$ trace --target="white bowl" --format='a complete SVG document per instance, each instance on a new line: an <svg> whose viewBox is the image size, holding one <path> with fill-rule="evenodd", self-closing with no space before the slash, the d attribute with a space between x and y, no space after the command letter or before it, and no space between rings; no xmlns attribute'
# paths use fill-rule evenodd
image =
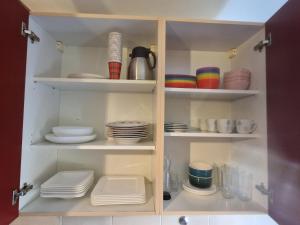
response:
<svg viewBox="0 0 300 225"><path fill-rule="evenodd" d="M67 136L67 137L72 136L88 136L93 134L94 132L94 128L92 127L74 126L59 126L57 127L53 127L52 130L54 134L55 135L60 137Z"/></svg>
<svg viewBox="0 0 300 225"><path fill-rule="evenodd" d="M45 139L48 141L59 144L75 144L84 143L92 141L96 139L96 135L95 134L91 135L83 136L57 136L53 134L50 133L45 135Z"/></svg>
<svg viewBox="0 0 300 225"><path fill-rule="evenodd" d="M213 168L214 167L210 164L203 162L199 162L195 161L197 162L192 162L189 164L189 168L190 167L197 170L212 170Z"/></svg>

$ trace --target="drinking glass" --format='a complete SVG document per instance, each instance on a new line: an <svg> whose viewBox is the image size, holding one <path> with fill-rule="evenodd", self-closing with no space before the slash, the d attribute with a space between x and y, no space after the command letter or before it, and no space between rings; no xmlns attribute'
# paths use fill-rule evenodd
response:
<svg viewBox="0 0 300 225"><path fill-rule="evenodd" d="M252 174L248 173L245 171L240 171L239 174L239 178L238 195L239 199L243 201L250 201L252 198L252 192L253 178Z"/></svg>
<svg viewBox="0 0 300 225"><path fill-rule="evenodd" d="M227 165L223 165L221 169L222 179L222 189L221 187L223 197L227 199L229 199L233 198L235 193L234 192L234 168Z"/></svg>

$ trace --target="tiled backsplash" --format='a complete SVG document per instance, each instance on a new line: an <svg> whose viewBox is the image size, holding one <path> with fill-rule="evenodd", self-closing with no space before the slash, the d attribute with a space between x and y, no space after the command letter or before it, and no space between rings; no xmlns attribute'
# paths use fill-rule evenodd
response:
<svg viewBox="0 0 300 225"><path fill-rule="evenodd" d="M10 225L179 225L178 221L180 216L139 216L135 217L61 217L20 217ZM186 216L189 225L228 225L226 224L235 225L278 225L267 215L215 215L213 216L202 215L198 216Z"/></svg>

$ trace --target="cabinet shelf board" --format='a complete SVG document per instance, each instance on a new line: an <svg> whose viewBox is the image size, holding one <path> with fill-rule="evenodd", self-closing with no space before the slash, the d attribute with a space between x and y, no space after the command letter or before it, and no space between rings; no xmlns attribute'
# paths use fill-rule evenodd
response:
<svg viewBox="0 0 300 225"><path fill-rule="evenodd" d="M80 144L57 144L45 141L44 141L34 144L31 145L31 148L35 150L41 149L54 150L132 150L136 151L155 150L155 144L152 142L142 142L132 145L124 145L116 144L115 142L104 140L97 140L92 142Z"/></svg>
<svg viewBox="0 0 300 225"><path fill-rule="evenodd" d="M50 86L51 87L56 88L60 90L77 91L90 91L113 92L123 92L144 93L151 93L154 89L156 85L156 80L121 80L99 79L85 79L63 78L57 78L35 77L34 82Z"/></svg>
<svg viewBox="0 0 300 225"><path fill-rule="evenodd" d="M213 22L205 21L201 22L193 21L172 21L168 20L167 23L167 50L188 50L211 51L216 51L225 52L230 49L235 48L239 46L246 41L256 33L263 28L263 24L241 24L223 21L224 22Z"/></svg>
<svg viewBox="0 0 300 225"><path fill-rule="evenodd" d="M229 199L225 199L220 192L213 195L207 196L199 196L183 190L171 196L173 200L169 201L164 201L164 210L163 214L168 215L178 215L182 214L187 215L202 215L200 214L209 215L214 215L221 214L219 215L230 214L263 214L267 213L265 209L257 203L250 201L242 201L237 198Z"/></svg>
<svg viewBox="0 0 300 225"><path fill-rule="evenodd" d="M240 134L232 133L228 134L220 133L206 133L198 131L198 132L193 131L191 132L166 132L164 133L165 137L178 137L193 138L197 138L207 140L215 139L218 140L239 140L252 139L259 138L260 136L256 134Z"/></svg>
<svg viewBox="0 0 300 225"><path fill-rule="evenodd" d="M152 193L152 184L148 183L146 186L146 203L137 205L121 205L99 206L92 206L90 202L90 193L87 194L86 197L73 199L57 199L43 198L39 197L30 203L20 210L20 215L27 216L118 216L122 215L126 216L145 215L155 215L154 203L154 199Z"/></svg>
<svg viewBox="0 0 300 225"><path fill-rule="evenodd" d="M123 38L122 43L124 47L133 47L138 45L142 45L156 44L156 37L158 20L154 18L141 17L115 16L90 14L68 14L32 13L31 18L37 23L55 39L61 41L67 46L74 46L107 47L108 43L108 33L114 31L122 32Z"/></svg>
<svg viewBox="0 0 300 225"><path fill-rule="evenodd" d="M255 90L235 90L213 89L207 89L175 88L165 88L165 90L166 96L180 98L186 98L202 100L221 100L232 101L247 97L254 96L259 94L259 91Z"/></svg>

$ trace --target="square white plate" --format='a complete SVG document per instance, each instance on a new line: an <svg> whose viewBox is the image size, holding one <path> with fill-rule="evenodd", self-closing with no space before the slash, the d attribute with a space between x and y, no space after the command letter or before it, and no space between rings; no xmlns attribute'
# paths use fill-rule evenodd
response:
<svg viewBox="0 0 300 225"><path fill-rule="evenodd" d="M99 180L91 194L92 199L94 197L100 196L98 197L105 196L126 196L130 197L145 195L145 184L144 177L142 176L103 176Z"/></svg>

